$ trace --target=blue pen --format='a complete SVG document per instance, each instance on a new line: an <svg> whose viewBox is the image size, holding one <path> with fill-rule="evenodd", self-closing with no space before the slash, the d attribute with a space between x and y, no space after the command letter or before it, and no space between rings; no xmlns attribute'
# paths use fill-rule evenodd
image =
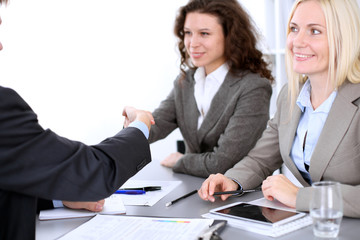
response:
<svg viewBox="0 0 360 240"><path fill-rule="evenodd" d="M117 194L130 194L137 195L143 194L147 193L143 190L118 190L114 193Z"/></svg>

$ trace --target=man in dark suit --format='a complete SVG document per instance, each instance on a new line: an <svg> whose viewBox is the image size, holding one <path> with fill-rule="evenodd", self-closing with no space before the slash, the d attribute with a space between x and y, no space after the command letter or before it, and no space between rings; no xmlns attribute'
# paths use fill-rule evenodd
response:
<svg viewBox="0 0 360 240"><path fill-rule="evenodd" d="M147 139L151 125L155 123L150 113L127 107L123 111L126 120L124 126L130 126L122 130L114 136L106 139L97 145L89 146L80 142L72 141L60 136L48 129L44 129L38 124L37 116L28 105L14 90L0 86L0 240L9 239L13 240L20 239L35 239L35 224L37 199L54 199L72 201L97 201L107 197L119 188L125 181L136 173L152 160ZM0 0L0 5L7 2L7 0Z"/></svg>

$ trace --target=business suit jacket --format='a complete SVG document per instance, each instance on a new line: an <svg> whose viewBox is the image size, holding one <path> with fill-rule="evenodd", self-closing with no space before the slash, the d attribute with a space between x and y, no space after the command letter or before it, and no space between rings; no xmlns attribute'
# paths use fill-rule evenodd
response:
<svg viewBox="0 0 360 240"><path fill-rule="evenodd" d="M346 81L339 89L328 116L311 158L309 172L313 182L327 180L331 180L340 182L344 201L344 215L352 217L360 217L360 205L358 201L360 194L360 113L359 109L360 99L360 84L352 84ZM277 112L272 120L269 121L268 128L264 131L263 135L254 147L244 159L234 166L234 168L226 172L226 176L235 178L242 185L244 189L249 189L259 186L265 178L270 175L284 163L304 187L299 190L296 201L296 209L302 211L308 211L312 190L307 182L304 180L290 156L292 146L301 114L300 110L296 105L291 116L289 114L288 89L286 85L279 94L277 105Z"/></svg>
<svg viewBox="0 0 360 240"><path fill-rule="evenodd" d="M164 138L175 129L179 128L183 136L186 147L186 152L173 168L173 171L203 177L207 177L213 173L223 173L247 154L249 150L253 147L265 128L269 117L269 106L272 89L269 80L261 77L257 74L246 72L241 72L237 74L228 73L218 91L212 100L210 108L200 128L197 129L199 113L194 95L194 70L189 70L184 79L180 82L180 76L175 80L173 89L168 96L153 113L155 124L151 129L149 139L150 143L160 139Z"/></svg>
<svg viewBox="0 0 360 240"><path fill-rule="evenodd" d="M35 229L36 203L38 198L77 201L97 201L110 195L151 160L149 145L147 140L140 130L130 127L96 145L90 146L58 136L50 130L44 130L38 123L37 116L20 96L14 90L0 87L0 239L35 239Z"/></svg>

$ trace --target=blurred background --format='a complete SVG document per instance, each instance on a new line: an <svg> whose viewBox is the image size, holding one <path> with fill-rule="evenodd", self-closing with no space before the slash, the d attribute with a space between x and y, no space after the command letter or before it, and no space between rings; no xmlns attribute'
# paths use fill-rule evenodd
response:
<svg viewBox="0 0 360 240"><path fill-rule="evenodd" d="M153 111L170 92L174 81L179 72L179 61L173 29L174 21L179 8L187 3L187 0L139 0L135 1L113 0L64 0L60 1L50 0L11 0L7 7L1 6L0 11L2 22L0 29L0 39L4 47L0 55L0 85L15 89L29 104L37 114L41 125L69 139L81 141L87 144L95 144L121 130L123 125L122 108L127 105L146 110ZM283 61L285 38L285 28L289 11L293 0L239 0L252 16L261 34L261 48L272 63L273 73L276 79L270 114L275 112L275 102L277 93L286 81ZM178 129L165 139L151 145L153 158L160 161L170 153L176 151L176 140L183 139Z"/></svg>

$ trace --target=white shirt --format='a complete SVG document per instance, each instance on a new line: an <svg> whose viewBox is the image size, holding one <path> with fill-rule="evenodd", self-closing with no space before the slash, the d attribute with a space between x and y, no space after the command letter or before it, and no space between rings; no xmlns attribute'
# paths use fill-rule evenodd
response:
<svg viewBox="0 0 360 240"><path fill-rule="evenodd" d="M305 179L311 184L311 179L309 173L305 167L305 164L310 166L310 160L328 115L334 100L337 94L337 91L333 91L329 97L315 110L313 109L310 98L311 87L309 79L307 80L302 89L297 99L296 103L301 110L302 111L296 133L291 152L291 157L300 172Z"/></svg>
<svg viewBox="0 0 360 240"><path fill-rule="evenodd" d="M225 63L211 73L206 76L204 67L199 67L196 71L194 75L195 83L194 90L194 94L197 105L200 115L198 121L198 129L199 129L206 115L210 108L212 100L215 95L219 89L225 78L229 70L229 67L227 63Z"/></svg>

